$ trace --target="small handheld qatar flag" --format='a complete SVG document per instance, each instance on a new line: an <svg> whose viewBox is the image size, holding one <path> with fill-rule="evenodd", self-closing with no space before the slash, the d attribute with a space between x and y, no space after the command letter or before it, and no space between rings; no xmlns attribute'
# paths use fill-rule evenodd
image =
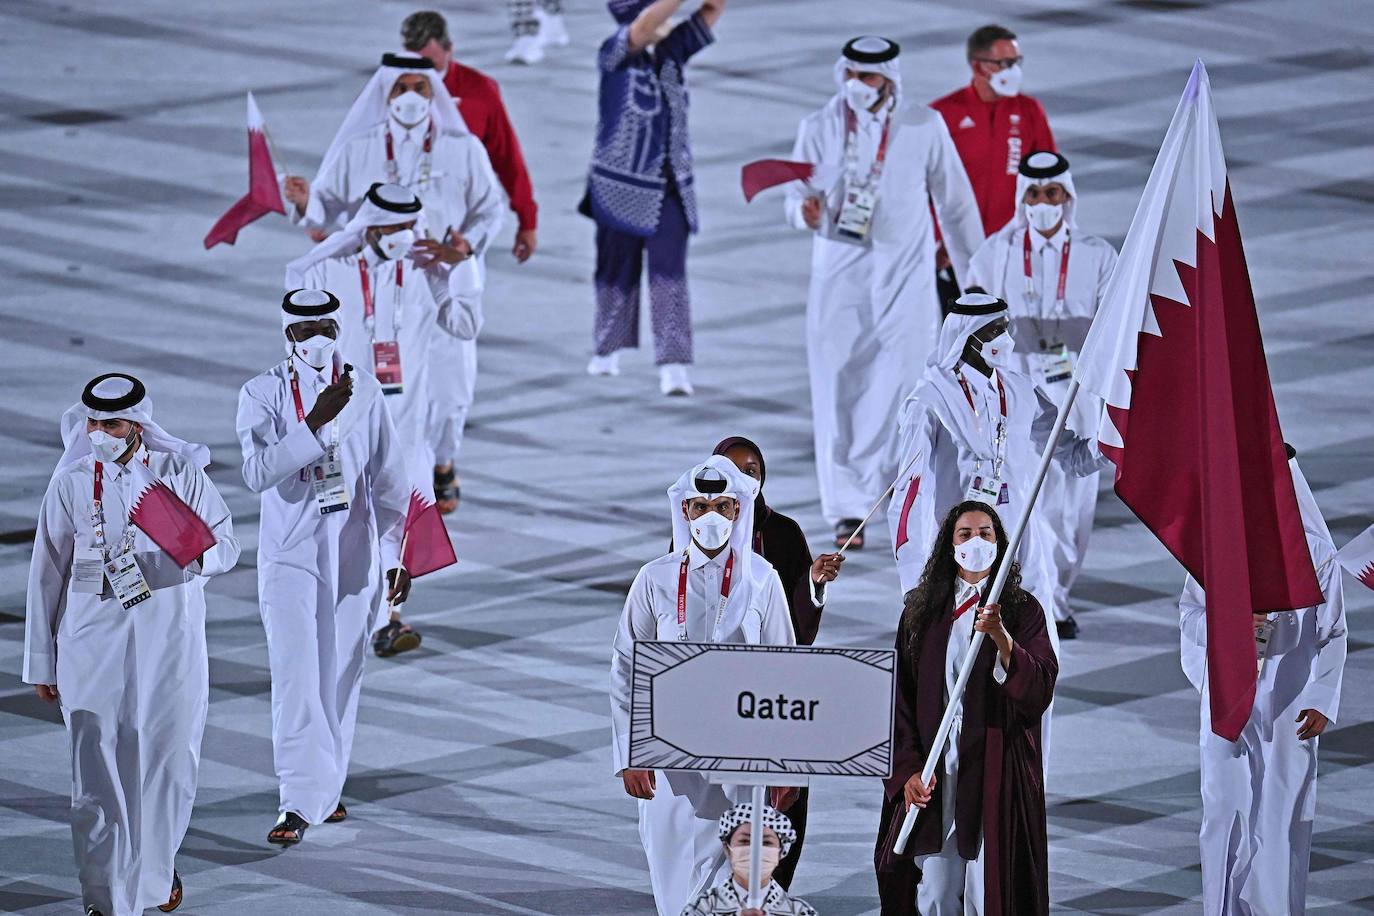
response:
<svg viewBox="0 0 1374 916"><path fill-rule="evenodd" d="M434 502L426 500L417 490L413 490L411 496L404 527L401 564L411 578L416 578L457 563L456 554L441 516Z"/></svg>
<svg viewBox="0 0 1374 916"><path fill-rule="evenodd" d="M776 159L762 159L745 164L741 170L741 185L746 202L752 201L755 196L764 190L793 181L804 181L815 191L826 193L840 174L838 169L810 163Z"/></svg>
<svg viewBox="0 0 1374 916"><path fill-rule="evenodd" d="M286 212L277 179L277 174L266 136L264 121L251 91L247 96L247 117L249 160L249 192L235 203L215 224L204 239L204 247L208 249L221 242L234 244L239 230L270 212L282 214Z"/></svg>
<svg viewBox="0 0 1374 916"><path fill-rule="evenodd" d="M1362 532L1338 551L1337 558L1342 567L1367 587L1374 590L1374 525Z"/></svg>
<svg viewBox="0 0 1374 916"><path fill-rule="evenodd" d="M1099 437L1102 452L1115 463L1115 492L1205 589L1208 681L1212 731L1234 742L1252 713L1257 668L1252 612L1307 608L1323 601L1306 539L1278 418L1217 119L1205 67L1198 60L1169 127L1076 367L1078 382L1107 402Z"/></svg>
<svg viewBox="0 0 1374 916"><path fill-rule="evenodd" d="M217 540L208 525L170 488L139 463L129 462L135 471L140 493L134 500L130 520L176 562L183 569L216 544Z"/></svg>

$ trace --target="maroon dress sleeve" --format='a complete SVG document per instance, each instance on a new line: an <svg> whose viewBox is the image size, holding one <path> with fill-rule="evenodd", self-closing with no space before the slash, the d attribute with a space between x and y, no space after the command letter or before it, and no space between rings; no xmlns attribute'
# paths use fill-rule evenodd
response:
<svg viewBox="0 0 1374 916"><path fill-rule="evenodd" d="M918 730L916 684L907 623L907 617L904 613L896 636L896 659L892 775L884 781L885 792L888 799L900 797L906 784L912 776L920 772L924 764L925 753Z"/></svg>
<svg viewBox="0 0 1374 916"><path fill-rule="evenodd" d="M1058 673L1058 663L1048 636L1043 609L1033 596L1028 596L1027 603L1007 617L1008 629L1014 643L1008 675L1002 686L1012 711L1021 719L1037 722L1051 702Z"/></svg>

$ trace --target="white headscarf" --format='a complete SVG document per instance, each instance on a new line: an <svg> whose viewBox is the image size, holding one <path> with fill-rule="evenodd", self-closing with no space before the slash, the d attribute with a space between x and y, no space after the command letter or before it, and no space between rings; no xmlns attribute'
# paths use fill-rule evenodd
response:
<svg viewBox="0 0 1374 916"><path fill-rule="evenodd" d="M357 212L344 228L332 234L301 257L289 263L286 270L286 289L302 288L306 272L316 264L340 256L354 253L362 248L366 231L373 226L392 226L416 221L416 237L423 237L425 230L423 206L419 197L411 190L401 185L376 183L367 191Z"/></svg>
<svg viewBox="0 0 1374 916"><path fill-rule="evenodd" d="M957 300L942 325L937 342L927 362L929 368L953 370L960 359L970 336L989 324L1009 315L1007 304L996 297L980 293L966 293Z"/></svg>
<svg viewBox="0 0 1374 916"><path fill-rule="evenodd" d="M740 471L731 460L723 456L713 455L681 476L667 491L673 530L673 552L684 550L692 543L689 524L683 513L682 501L700 496L710 499L724 495L736 498L738 510L727 545L735 557L734 576L722 629L728 632L742 616L748 605L752 580L753 542L755 498L760 488L758 481ZM700 479L724 482L724 491L712 492L700 490L696 481Z"/></svg>
<svg viewBox="0 0 1374 916"><path fill-rule="evenodd" d="M1075 219L1076 191L1067 159L1058 153L1035 150L1023 158L1018 169L1015 196L1015 209L1012 221L1016 227L1024 229L1030 226L1023 201L1026 190L1032 186L1042 186L1052 183L1060 183L1070 195L1063 205L1063 218L1065 226L1072 230L1077 228Z"/></svg>
<svg viewBox="0 0 1374 916"><path fill-rule="evenodd" d="M87 419L125 419L141 424L141 441L149 450L178 454L202 470L210 464L210 453L205 445L189 443L168 433L152 419L153 403L143 384L133 376L122 373L108 373L92 380L86 387L80 400L65 411L61 419L61 429L64 451L55 471L60 472L93 452L86 430Z"/></svg>
<svg viewBox="0 0 1374 916"><path fill-rule="evenodd" d="M893 95L894 105L900 105L902 93L902 83L899 59L900 47L896 42L877 36L860 36L847 43L834 66L834 79L843 100L845 76L847 70L863 73L878 73L893 82Z"/></svg>
<svg viewBox="0 0 1374 916"><path fill-rule="evenodd" d="M432 88L431 113L437 134L465 135L470 133L443 81L443 75L436 72L431 62L419 55L410 53L383 54L381 65L352 104L321 163L317 177L330 171L348 143L366 134L390 118L389 95L397 80L403 75L419 73L428 79Z"/></svg>
<svg viewBox="0 0 1374 916"><path fill-rule="evenodd" d="M1288 463L1291 473L1296 497L1305 533L1309 536L1334 545L1334 541L1310 487L1299 467L1295 453Z"/></svg>
<svg viewBox="0 0 1374 916"><path fill-rule="evenodd" d="M340 307L340 302L332 293L321 289L298 288L290 291L283 297L281 308L282 330L287 330L291 325L304 321L314 321L327 318L337 321L335 314Z"/></svg>

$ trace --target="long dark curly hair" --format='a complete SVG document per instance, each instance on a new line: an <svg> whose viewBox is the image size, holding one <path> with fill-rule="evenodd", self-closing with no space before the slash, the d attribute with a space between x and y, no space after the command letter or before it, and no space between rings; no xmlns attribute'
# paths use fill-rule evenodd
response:
<svg viewBox="0 0 1374 916"><path fill-rule="evenodd" d="M1008 540L1002 521L994 508L980 501L966 500L953 507L944 518L930 555L917 586L905 595L902 624L909 635L912 658L918 657L920 645L928 628L940 615L950 613L955 592L958 567L953 548L953 537L957 520L967 512L983 512L991 518L997 541L997 555L989 574L989 583L995 578L1005 556ZM1028 602L1029 594L1021 586L1020 564L1013 561L1011 570L999 600L1004 619L1009 620Z"/></svg>

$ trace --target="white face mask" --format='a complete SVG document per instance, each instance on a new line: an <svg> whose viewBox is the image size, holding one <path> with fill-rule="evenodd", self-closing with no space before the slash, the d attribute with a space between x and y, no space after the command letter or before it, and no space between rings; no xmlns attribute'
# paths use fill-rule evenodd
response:
<svg viewBox="0 0 1374 916"><path fill-rule="evenodd" d="M1006 367L1010 361L1010 357L1014 350L1014 341L1005 329L989 341L981 342L981 356L989 366Z"/></svg>
<svg viewBox="0 0 1374 916"><path fill-rule="evenodd" d="M738 883L744 886L748 884L750 860L750 846L729 846L729 854L733 873ZM777 847L764 845L760 852L761 875L760 882L763 887L767 887L778 864L781 850Z"/></svg>
<svg viewBox="0 0 1374 916"><path fill-rule="evenodd" d="M1023 76L1023 71L1020 65L1016 64L1009 68L994 73L988 80L996 95L1003 97L1013 97L1019 94Z"/></svg>
<svg viewBox="0 0 1374 916"><path fill-rule="evenodd" d="M337 343L336 339L323 335L315 335L303 341L287 341L287 347L288 355L294 355L310 366L318 370L322 370L331 365Z"/></svg>
<svg viewBox="0 0 1374 916"><path fill-rule="evenodd" d="M970 573L981 573L989 570L996 558L997 550L997 544L980 536L975 536L961 544L954 545L954 552L956 561L961 568Z"/></svg>
<svg viewBox="0 0 1374 916"><path fill-rule="evenodd" d="M113 463L125 453L133 442L134 434L132 430L128 439L121 439L111 435L102 430L95 430L88 433L94 455L97 460L106 463Z"/></svg>
<svg viewBox="0 0 1374 916"><path fill-rule="evenodd" d="M392 117L405 128L411 128L417 125L427 118L430 112L431 101L413 90L409 90L389 101L389 109Z"/></svg>
<svg viewBox="0 0 1374 916"><path fill-rule="evenodd" d="M699 546L708 550L714 550L723 546L728 542L734 522L715 511L711 511L689 522L692 536Z"/></svg>
<svg viewBox="0 0 1374 916"><path fill-rule="evenodd" d="M854 112L867 111L880 100L881 91L857 78L848 78L844 84L845 96L848 104Z"/></svg>
<svg viewBox="0 0 1374 916"><path fill-rule="evenodd" d="M391 260L397 260L405 256L410 250L416 239L415 232L411 229L407 229L387 234L378 234L374 247L379 251L384 258Z"/></svg>
<svg viewBox="0 0 1374 916"><path fill-rule="evenodd" d="M1036 229L1042 231L1049 231L1059 224L1063 217L1063 204L1037 203L1026 205L1026 211L1029 223Z"/></svg>

